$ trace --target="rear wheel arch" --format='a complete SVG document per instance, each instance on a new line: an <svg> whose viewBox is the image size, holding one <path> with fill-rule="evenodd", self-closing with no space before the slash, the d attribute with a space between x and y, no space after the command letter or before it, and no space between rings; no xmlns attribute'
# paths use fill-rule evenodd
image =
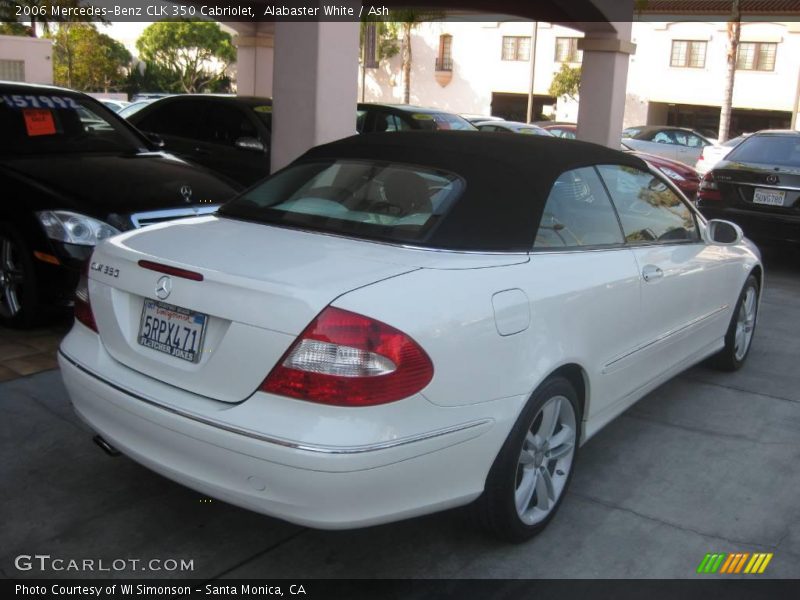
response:
<svg viewBox="0 0 800 600"><path fill-rule="evenodd" d="M756 264L753 268L749 274L754 275L758 283L759 289L759 296L763 290L763 269L760 264Z"/></svg>
<svg viewBox="0 0 800 600"><path fill-rule="evenodd" d="M587 408L589 404L589 395L590 387L587 373L581 366L576 363L569 363L559 367L545 377L543 382L553 377L561 376L567 379L573 386L577 394L580 410L579 420L582 421L587 413Z"/></svg>

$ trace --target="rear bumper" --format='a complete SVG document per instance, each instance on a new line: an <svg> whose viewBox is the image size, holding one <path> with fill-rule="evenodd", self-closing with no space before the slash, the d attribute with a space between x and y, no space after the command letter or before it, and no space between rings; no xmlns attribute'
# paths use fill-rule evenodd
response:
<svg viewBox="0 0 800 600"><path fill-rule="evenodd" d="M482 493L486 475L513 422L523 397L491 402L482 407L441 408L418 396L395 404L406 404L402 410L375 410L372 419L382 421L376 431L402 430L402 414L419 424L441 422L441 414L448 415L451 425L419 431L417 435L384 436L371 442L348 445L327 443L323 429L328 419L298 423L296 431L283 431L281 437L260 429L250 413L250 429L241 428L231 414L263 399L268 405L269 395L261 393L234 407L204 399L182 414L173 401L167 406L155 401L99 374L66 353L70 345L68 337L59 356L63 379L77 414L116 448L148 468L204 494L255 511L306 526L329 529L351 528L388 522L466 504ZM284 413L296 420L310 403L277 398L261 419L267 423L282 422L286 415L276 415L275 408L285 403ZM347 412L360 409L340 409L336 437L364 441L360 418L350 419ZM166 395L186 395L158 382ZM315 444L306 433L316 431L321 441Z"/></svg>
<svg viewBox="0 0 800 600"><path fill-rule="evenodd" d="M698 207L703 215L709 219L723 219L731 221L739 225L742 229L746 237L758 242L771 242L800 244L800 217L770 213L765 213L729 207L719 207L715 203L699 201Z"/></svg>

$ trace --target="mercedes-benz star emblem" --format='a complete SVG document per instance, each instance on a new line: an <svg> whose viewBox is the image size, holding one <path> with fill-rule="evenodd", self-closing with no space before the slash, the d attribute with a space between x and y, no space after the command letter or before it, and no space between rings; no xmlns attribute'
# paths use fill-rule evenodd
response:
<svg viewBox="0 0 800 600"><path fill-rule="evenodd" d="M165 275L158 279L155 291L155 293L158 298L162 300L166 299L170 295L172 287L172 282L170 277Z"/></svg>
<svg viewBox="0 0 800 600"><path fill-rule="evenodd" d="M180 187L180 192L185 202L190 203L192 195L192 188L188 185L184 185Z"/></svg>
<svg viewBox="0 0 800 600"><path fill-rule="evenodd" d="M766 182L770 184L777 184L779 180L778 176L773 174L771 174L766 177Z"/></svg>

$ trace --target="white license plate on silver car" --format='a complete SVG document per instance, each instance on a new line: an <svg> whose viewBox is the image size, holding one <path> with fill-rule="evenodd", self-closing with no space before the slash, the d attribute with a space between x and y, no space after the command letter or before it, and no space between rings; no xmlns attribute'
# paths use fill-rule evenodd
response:
<svg viewBox="0 0 800 600"><path fill-rule="evenodd" d="M207 315L172 305L146 298L143 307L137 341L141 345L190 362L198 362L202 351L202 346L207 320Z"/></svg>
<svg viewBox="0 0 800 600"><path fill-rule="evenodd" d="M784 206L785 190L779 190L760 188L756 188L753 197L753 202L759 204L775 206Z"/></svg>

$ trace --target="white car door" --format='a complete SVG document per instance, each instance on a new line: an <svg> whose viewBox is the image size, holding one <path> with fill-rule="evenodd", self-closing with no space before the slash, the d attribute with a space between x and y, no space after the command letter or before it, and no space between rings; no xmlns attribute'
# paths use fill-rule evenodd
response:
<svg viewBox="0 0 800 600"><path fill-rule="evenodd" d="M702 138L689 132L678 130L673 132L677 145L675 146L676 152L676 160L684 163L690 166L694 166L702 153L704 146L708 145L706 141Z"/></svg>
<svg viewBox="0 0 800 600"><path fill-rule="evenodd" d="M592 423L592 432L615 415L610 409L619 399L633 393L636 384L628 368L607 370L606 366L619 357L631 354L638 345L640 298L638 266L631 250L626 247L618 219L598 173L593 166L564 172L554 184L543 211L526 277L528 284L524 291L531 300L532 329L543 342L534 344L538 349L556 344L559 353L575 359L587 370L592 386L591 401L584 419Z"/></svg>
<svg viewBox="0 0 800 600"><path fill-rule="evenodd" d="M637 363L636 377L641 386L692 362L712 348L724 334L729 317L730 281L724 249L706 244L701 237L695 214L677 194L660 178L652 173L629 167L607 165L598 167L617 210L626 240L635 257L640 274L641 306L639 326L640 344L635 353L622 360Z"/></svg>

